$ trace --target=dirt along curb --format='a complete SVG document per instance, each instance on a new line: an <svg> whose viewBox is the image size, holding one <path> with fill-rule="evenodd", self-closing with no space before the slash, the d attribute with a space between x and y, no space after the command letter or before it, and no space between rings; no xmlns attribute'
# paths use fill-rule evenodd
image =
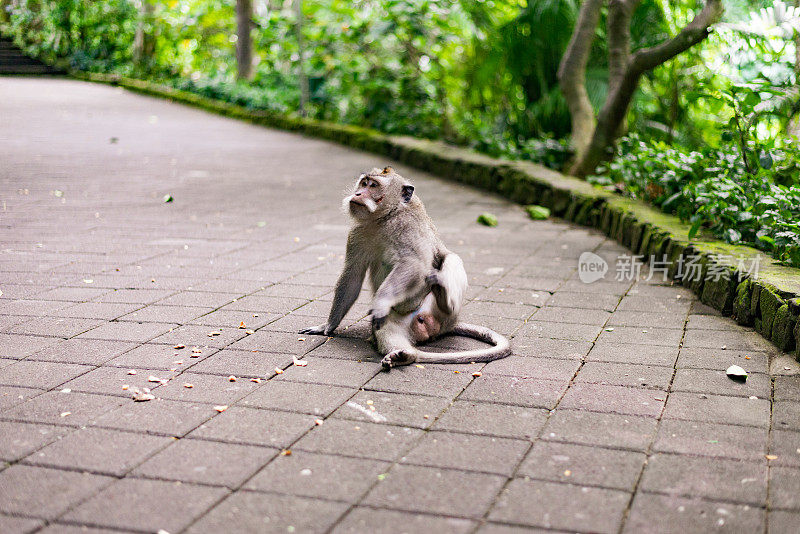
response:
<svg viewBox="0 0 800 534"><path fill-rule="evenodd" d="M133 91L190 105L215 113L255 124L297 132L382 155L434 174L498 194L520 204L536 204L548 207L554 215L575 223L599 229L631 250L633 261L643 260L696 293L704 303L735 319L741 325L751 326L783 351L792 353L800 361L800 270L783 265L754 248L727 244L706 236L688 238L690 226L639 201L631 200L530 162L497 159L466 149L439 142L403 136L390 136L370 129L254 110L151 82L106 74L75 72L71 76L80 80L117 85Z"/></svg>

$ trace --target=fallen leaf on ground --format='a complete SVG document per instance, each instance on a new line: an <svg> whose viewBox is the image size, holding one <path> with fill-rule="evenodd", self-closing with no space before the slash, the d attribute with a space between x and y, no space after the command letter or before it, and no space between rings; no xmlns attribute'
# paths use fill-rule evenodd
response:
<svg viewBox="0 0 800 534"><path fill-rule="evenodd" d="M217 412L221 413L228 409L228 406L226 405L217 405L219 406L214 406L214 408Z"/></svg>
<svg viewBox="0 0 800 534"><path fill-rule="evenodd" d="M151 394L149 389L143 387L143 391L138 388L134 388L130 391L132 392L132 397L135 402L144 402L149 401L155 399L155 395Z"/></svg>
<svg viewBox="0 0 800 534"><path fill-rule="evenodd" d="M234 376L232 375L228 377L228 381L231 382L236 382L237 380L238 379Z"/></svg>
<svg viewBox="0 0 800 534"><path fill-rule="evenodd" d="M185 345L181 344L178 344L173 347L173 348L178 350L181 349L185 348Z"/></svg>
<svg viewBox="0 0 800 534"><path fill-rule="evenodd" d="M764 457L768 460L774 460L778 459L778 455L768 454Z"/></svg>
<svg viewBox="0 0 800 534"><path fill-rule="evenodd" d="M733 380L743 382L745 382L749 374L741 367L737 365L731 365L726 371L727 376Z"/></svg>
<svg viewBox="0 0 800 534"><path fill-rule="evenodd" d="M132 369L130 370L129 370L127 374L130 375L136 375L137 373L137 371Z"/></svg>
<svg viewBox="0 0 800 534"><path fill-rule="evenodd" d="M292 451L289 449L284 449L286 450L282 450L280 454L282 456L290 456L292 455Z"/></svg>
<svg viewBox="0 0 800 534"><path fill-rule="evenodd" d="M322 425L325 422L321 419L315 419L315 424L318 426Z"/></svg>
<svg viewBox="0 0 800 534"><path fill-rule="evenodd" d="M61 390L61 393L71 393L72 390L69 388L65 388Z"/></svg>
<svg viewBox="0 0 800 534"><path fill-rule="evenodd" d="M182 386L185 388L186 388L190 389L194 387L193 384L189 383L186 383Z"/></svg>
<svg viewBox="0 0 800 534"><path fill-rule="evenodd" d="M283 374L284 372L284 370L276 367L275 369L275 373L278 374Z"/></svg>
<svg viewBox="0 0 800 534"><path fill-rule="evenodd" d="M122 386L122 390L127 390L129 389L129 385L127 384L123 384Z"/></svg>
<svg viewBox="0 0 800 534"><path fill-rule="evenodd" d="M61 418L66 417L72 414L70 413L72 412L67 411L66 412L62 412L60 415Z"/></svg>
<svg viewBox="0 0 800 534"><path fill-rule="evenodd" d="M478 371L474 372L472 374L473 377L478 377L482 376L482 373Z"/></svg>
<svg viewBox="0 0 800 534"><path fill-rule="evenodd" d="M293 356L293 363L295 366L304 367L308 365L308 362L305 360L300 360Z"/></svg>
<svg viewBox="0 0 800 534"><path fill-rule="evenodd" d="M151 375L148 378L148 382L159 383L163 383L167 381L168 380L164 379Z"/></svg>
<svg viewBox="0 0 800 534"><path fill-rule="evenodd" d="M221 332L219 331L212 331L207 334L208 337L213 337L221 335Z"/></svg>
<svg viewBox="0 0 800 534"><path fill-rule="evenodd" d="M251 378L250 381L256 383L261 383L262 381L262 379L260 378Z"/></svg>

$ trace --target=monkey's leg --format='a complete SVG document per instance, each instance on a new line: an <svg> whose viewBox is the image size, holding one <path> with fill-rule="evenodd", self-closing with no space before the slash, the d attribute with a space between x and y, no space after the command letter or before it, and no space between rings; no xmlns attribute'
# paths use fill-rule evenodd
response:
<svg viewBox="0 0 800 534"><path fill-rule="evenodd" d="M385 371L393 367L410 364L416 361L416 350L409 339L407 329L407 322L402 319L398 314L392 313L384 327L377 330L373 330L378 351L384 357L381 362Z"/></svg>
<svg viewBox="0 0 800 534"><path fill-rule="evenodd" d="M376 291L371 312L373 330L380 330L393 307L418 295L421 297L427 288L425 281L425 272L421 263L413 259L407 259L397 263Z"/></svg>
<svg viewBox="0 0 800 534"><path fill-rule="evenodd" d="M345 265L336 285L334 298L327 322L325 324L303 329L298 332L302 334L323 335L328 336L333 333L357 299L366 274L367 264L361 260L357 255L352 237L348 241L345 261Z"/></svg>
<svg viewBox="0 0 800 534"><path fill-rule="evenodd" d="M436 300L436 304L442 312L448 315L458 314L462 305L468 282L466 273L461 258L456 254L450 253L445 256L441 268L430 273L426 279Z"/></svg>

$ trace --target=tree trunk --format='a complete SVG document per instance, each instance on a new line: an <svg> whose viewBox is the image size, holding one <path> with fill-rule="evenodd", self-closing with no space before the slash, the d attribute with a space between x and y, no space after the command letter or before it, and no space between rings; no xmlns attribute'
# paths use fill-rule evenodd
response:
<svg viewBox="0 0 800 534"><path fill-rule="evenodd" d="M138 0L139 13L139 17L133 43L133 57L135 64L139 67L146 67L151 63L155 49L155 37L152 32L153 17L155 9L152 0Z"/></svg>
<svg viewBox="0 0 800 534"><path fill-rule="evenodd" d="M252 79L253 73L253 43L251 33L252 25L253 7L252 0L236 0L237 35L236 47L237 69L237 79L242 80L248 80Z"/></svg>
<svg viewBox="0 0 800 534"><path fill-rule="evenodd" d="M571 141L576 160L581 159L589 145L595 125L595 116L585 85L585 71L594 38L603 0L585 0L581 6L575 28L559 67L558 74L561 90L567 103L571 118Z"/></svg>
<svg viewBox="0 0 800 534"><path fill-rule="evenodd" d="M307 114L307 106L309 99L309 90L308 79L305 71L304 56L303 21L302 4L302 0L294 0L294 4L296 19L296 34L298 49L298 78L300 90L299 112L304 118Z"/></svg>
<svg viewBox="0 0 800 534"><path fill-rule="evenodd" d="M796 77L796 85L800 88L800 31L795 30L794 39L796 50L794 70ZM800 138L800 114L796 114L790 121L787 129L788 135ZM800 0L795 0L794 6L800 7Z"/></svg>
<svg viewBox="0 0 800 534"><path fill-rule="evenodd" d="M675 37L652 47L638 50L630 56L619 80L609 87L609 92L597 118L597 122L588 147L582 156L578 158L570 170L571 174L580 177L584 177L594 172L598 165L609 158L615 141L641 77L644 73L667 61L707 38L710 32L710 26L720 19L724 8L719 0L707 0L706 5Z"/></svg>

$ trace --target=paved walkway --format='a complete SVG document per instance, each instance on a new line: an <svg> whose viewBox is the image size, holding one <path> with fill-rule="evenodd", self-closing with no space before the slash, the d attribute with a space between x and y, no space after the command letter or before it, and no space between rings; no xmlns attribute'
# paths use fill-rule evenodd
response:
<svg viewBox="0 0 800 534"><path fill-rule="evenodd" d="M515 356L483 366L413 366L384 373L365 340L368 293L364 293L336 338L302 337L297 328L323 322L341 263L347 221L338 204L357 172L392 162L326 142L260 128L104 86L69 81L2 78L0 82L0 472L0 532L80 532L78 525L137 532L455 532L508 533L546 529L587 532L796 532L800 511L800 379L768 374L773 350L765 340L698 303L690 292L658 281L582 283L576 276L577 256L590 249L611 260L626 251L597 232L556 221L531 222L516 205L396 164L398 171L414 180L447 245L463 256L472 283L465 318L514 336ZM735 362L753 373L744 385L728 380L723 370ZM485 210L496 214L501 224L492 230L473 222ZM150 387L155 400L134 403L131 391Z"/></svg>

